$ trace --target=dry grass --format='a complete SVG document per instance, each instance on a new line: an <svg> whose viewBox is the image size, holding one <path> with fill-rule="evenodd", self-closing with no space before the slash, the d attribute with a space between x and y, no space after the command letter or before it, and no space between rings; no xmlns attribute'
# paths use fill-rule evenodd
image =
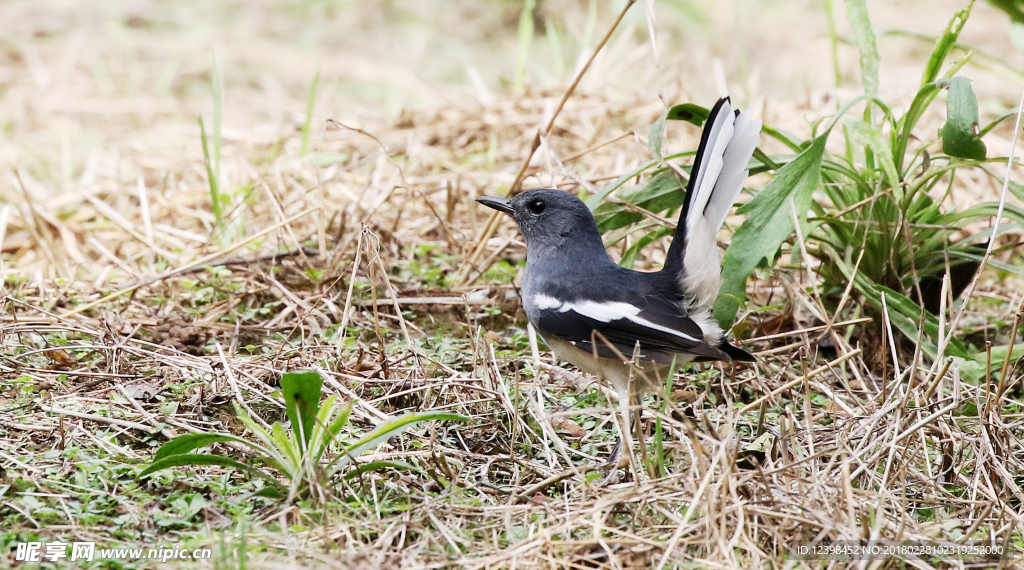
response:
<svg viewBox="0 0 1024 570"><path fill-rule="evenodd" d="M759 355L754 367L714 366L681 374L668 407L649 401L644 423L649 431L659 418L665 434L664 476L639 454L620 482L599 486L587 469L611 450L608 393L558 368L548 352L532 359L511 275L525 253L512 226L500 225L470 266L463 264L488 224L472 198L511 185L537 128L549 119L565 88L536 89L515 96L461 88L455 100L393 114L378 110L318 111L308 155L300 152L306 92L317 66L272 42L259 42L241 59L254 66L264 57L289 80L283 94L228 83L221 185L231 199L222 225L215 224L193 115L208 103L208 65L181 44L187 33L147 33L185 62L158 97L118 92L102 100L103 74L89 58L127 52L107 38L76 61L77 34L58 47L41 34L2 53L12 71L2 93L14 136L0 144L0 156L11 169L0 212L4 286L0 324L0 490L5 545L28 536L129 544L189 543L237 551L244 531L251 568L721 568L846 567L838 563L796 561L788 552L798 541L876 538L919 540L972 538L1011 542L1020 554L1024 515L1024 411L1015 362L1003 388L963 381L957 368L925 361L911 344L883 344L877 327L854 315L828 315L824 327L804 271L782 268L749 285L754 307L772 306L743 324L743 345ZM475 418L471 425L438 425L380 446L373 457L411 461L425 474L375 473L327 509L243 499L249 483L218 469L202 469L133 487L133 474L171 434L212 429L239 430L228 402L237 400L269 423L283 415L273 388L282 370L319 369L327 391L357 403L353 415L358 432L403 410L446 409ZM647 155L640 135L663 109L654 92L606 91L585 83L565 107L524 184L578 188L615 178ZM955 334L1006 342L1024 301L1018 285L986 271ZM751 79L744 94L770 122L806 132L801 117L831 112L821 97L827 81L779 102ZM204 496L207 506L167 528L160 520L175 498L191 493ZM642 33L602 64L599 73L635 65ZM52 18L23 2L7 8L44 30ZM671 131L674 148L695 147L697 129ZM64 95L50 89L56 76L89 85ZM981 178L965 183L977 200L998 191ZM915 84L899 79L912 50L889 77L897 94ZM99 497L113 502L97 514L76 507ZM997 153L1011 135L1006 127L986 139ZM802 54L791 48L779 56L791 70ZM87 151L75 146L97 132L102 142ZM980 5L979 27L997 20ZM434 80L403 74L418 89ZM322 76L353 74L323 64ZM300 30L299 20L284 19L286 31ZM750 45L765 45L772 37L756 35ZM324 95L318 108L340 105Z"/></svg>

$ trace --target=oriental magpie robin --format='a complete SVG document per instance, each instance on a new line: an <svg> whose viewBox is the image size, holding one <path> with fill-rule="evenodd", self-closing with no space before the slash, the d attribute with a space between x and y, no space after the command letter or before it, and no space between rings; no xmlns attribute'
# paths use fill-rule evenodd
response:
<svg viewBox="0 0 1024 570"><path fill-rule="evenodd" d="M752 354L730 344L710 313L720 288L720 255L716 237L748 176L747 165L760 138L761 121L752 120L750 112L733 111L728 98L723 98L711 109L693 165L679 221L662 271L642 273L618 266L606 252L593 215L583 202L569 192L547 189L526 191L511 198L479 197L478 202L512 216L527 242L527 262L521 290L524 307L529 321L556 355L586 372L607 379L619 395L620 406L629 403L630 364L626 361L637 355L642 373L635 378L640 393L658 388L654 383L675 360L679 365L694 361L754 361Z"/></svg>

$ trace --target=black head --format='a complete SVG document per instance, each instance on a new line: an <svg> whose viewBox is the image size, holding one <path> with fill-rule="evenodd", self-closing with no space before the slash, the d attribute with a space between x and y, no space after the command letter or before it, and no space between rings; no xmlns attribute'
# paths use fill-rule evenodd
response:
<svg viewBox="0 0 1024 570"><path fill-rule="evenodd" d="M477 199L481 204L510 215L517 223L527 243L528 249L545 248L560 248L569 243L576 244L580 247L599 247L604 250L600 235L594 218L588 207L577 197L565 191L550 189L538 189L521 193L510 199L486 196Z"/></svg>

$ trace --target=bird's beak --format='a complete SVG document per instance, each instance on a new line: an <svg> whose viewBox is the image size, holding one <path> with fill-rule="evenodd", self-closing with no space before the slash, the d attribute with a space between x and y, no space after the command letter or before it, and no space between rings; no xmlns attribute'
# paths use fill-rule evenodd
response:
<svg viewBox="0 0 1024 570"><path fill-rule="evenodd" d="M477 197L476 201L488 207L507 214L511 216L514 212L511 201L505 198L488 196Z"/></svg>

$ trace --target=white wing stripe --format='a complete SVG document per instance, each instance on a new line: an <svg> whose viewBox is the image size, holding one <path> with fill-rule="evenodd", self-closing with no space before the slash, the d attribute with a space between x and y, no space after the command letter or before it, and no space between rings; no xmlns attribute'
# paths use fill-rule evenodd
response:
<svg viewBox="0 0 1024 570"><path fill-rule="evenodd" d="M691 336L676 330L656 324L640 317L632 317L627 319L640 325L667 333L677 337L685 339L685 340L699 344L701 341Z"/></svg>
<svg viewBox="0 0 1024 570"><path fill-rule="evenodd" d="M544 294L535 294L532 299L533 304L540 310L549 310L556 309L562 306L562 302L551 296Z"/></svg>
<svg viewBox="0 0 1024 570"><path fill-rule="evenodd" d="M669 334L698 344L700 340L672 328L659 325L639 316L641 309L629 303L621 302L610 302L582 301L575 303L566 303L561 305L557 312L565 312L572 311L584 316L598 321L607 323L615 320L626 319L638 325Z"/></svg>

